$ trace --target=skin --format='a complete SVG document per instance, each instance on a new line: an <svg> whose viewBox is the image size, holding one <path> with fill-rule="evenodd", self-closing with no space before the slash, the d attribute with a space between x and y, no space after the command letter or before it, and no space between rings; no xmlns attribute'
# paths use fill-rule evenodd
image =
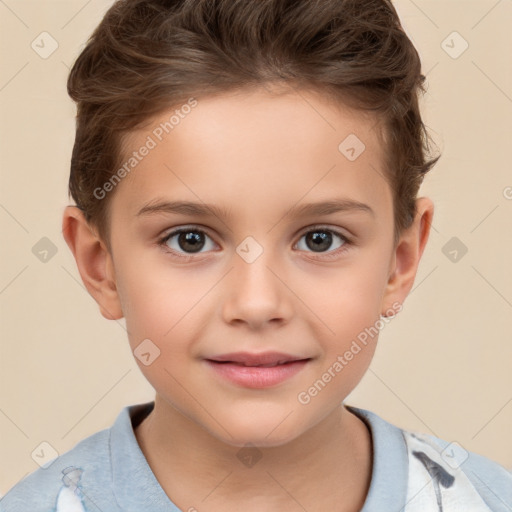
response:
<svg viewBox="0 0 512 512"><path fill-rule="evenodd" d="M295 90L276 95L265 89L199 98L197 107L139 163L111 194L111 252L76 207L66 207L62 227L84 283L107 319L125 318L132 351L147 338L159 348L160 356L147 366L136 360L141 370L156 391L154 410L134 432L153 472L168 496L183 510L218 511L278 511L361 510L369 487L372 467L372 440L366 425L341 404L359 382L371 362L378 336L374 337L308 404L299 403L297 395L311 386L350 346L353 340L395 304L402 304L412 287L434 215L431 199L417 198L417 217L394 246L392 192L383 177L384 148L375 119L339 104L333 105L315 91ZM271 349L312 359L300 372L287 381L268 389L247 389L221 379L207 367L203 358L235 351L261 352ZM156 199L201 201L231 210L230 218L166 213L136 215L143 206ZM293 206L343 197L368 204L375 214L357 210L302 217L286 215ZM174 237L165 250L157 241L179 226L206 230L202 252L193 254ZM305 235L316 224L338 231L353 242L347 245L334 234L322 252L315 252ZM364 142L366 149L355 161L349 161L337 148L351 132ZM124 147L137 150L158 123L169 119L169 111L153 119L148 128L130 133ZM249 235L264 251L250 264L235 251ZM249 442L260 459L251 467L242 464L236 453Z"/></svg>

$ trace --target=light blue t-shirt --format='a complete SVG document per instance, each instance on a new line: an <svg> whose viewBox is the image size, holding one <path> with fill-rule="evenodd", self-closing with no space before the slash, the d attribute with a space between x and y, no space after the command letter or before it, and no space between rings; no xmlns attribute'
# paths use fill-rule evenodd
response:
<svg viewBox="0 0 512 512"><path fill-rule="evenodd" d="M373 449L373 463L370 487L362 512L512 512L512 474L496 463L484 457L465 451L459 444L443 441L433 436L405 431L387 422L372 412L349 406L345 407L365 422L371 433ZM154 402L123 408L112 427L96 433L80 442L71 450L57 457L48 465L35 471L16 484L0 501L0 512L142 512L179 512L157 481L138 444L134 432L134 427L152 411ZM207 510L200 505L198 496L198 504L192 504L188 510Z"/></svg>

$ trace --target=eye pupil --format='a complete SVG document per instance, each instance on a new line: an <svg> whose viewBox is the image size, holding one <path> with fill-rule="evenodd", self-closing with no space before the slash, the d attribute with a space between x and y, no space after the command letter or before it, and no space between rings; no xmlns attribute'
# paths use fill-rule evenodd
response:
<svg viewBox="0 0 512 512"><path fill-rule="evenodd" d="M196 232L184 232L179 234L178 241L180 248L187 251L196 252L200 251L204 246L203 234Z"/></svg>
<svg viewBox="0 0 512 512"><path fill-rule="evenodd" d="M317 252L321 252L324 250L329 249L332 243L332 236L330 233L321 231L316 231L309 233L306 237L307 242L312 242L311 248L308 243L308 245L313 251Z"/></svg>

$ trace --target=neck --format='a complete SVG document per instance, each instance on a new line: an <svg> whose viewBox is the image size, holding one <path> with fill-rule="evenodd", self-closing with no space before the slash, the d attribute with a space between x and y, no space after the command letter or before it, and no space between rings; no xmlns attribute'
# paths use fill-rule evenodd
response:
<svg viewBox="0 0 512 512"><path fill-rule="evenodd" d="M239 510L317 510L328 508L341 511L361 511L370 483L372 464L371 436L365 424L353 414L341 405L312 428L297 438L283 445L265 448L232 446L223 442L156 396L154 410L135 430L136 438L155 476L170 499L182 510L218 511Z"/></svg>

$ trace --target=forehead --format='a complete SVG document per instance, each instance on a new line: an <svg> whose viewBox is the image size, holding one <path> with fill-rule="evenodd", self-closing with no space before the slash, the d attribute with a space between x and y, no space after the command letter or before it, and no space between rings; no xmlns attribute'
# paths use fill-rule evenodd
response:
<svg viewBox="0 0 512 512"><path fill-rule="evenodd" d="M133 152L138 152L136 164L117 187L112 203L123 203L123 210L134 214L146 202L157 197L165 197L244 207L259 204L271 208L276 203L296 204L303 198L307 202L325 197L335 191L352 199L372 203L378 208L391 207L391 193L384 177L384 151L378 119L368 113L353 110L328 99L319 92L303 90L276 93L259 89L204 97L161 113L150 120L144 128L130 133L124 140L123 151L126 162L134 159Z"/></svg>

